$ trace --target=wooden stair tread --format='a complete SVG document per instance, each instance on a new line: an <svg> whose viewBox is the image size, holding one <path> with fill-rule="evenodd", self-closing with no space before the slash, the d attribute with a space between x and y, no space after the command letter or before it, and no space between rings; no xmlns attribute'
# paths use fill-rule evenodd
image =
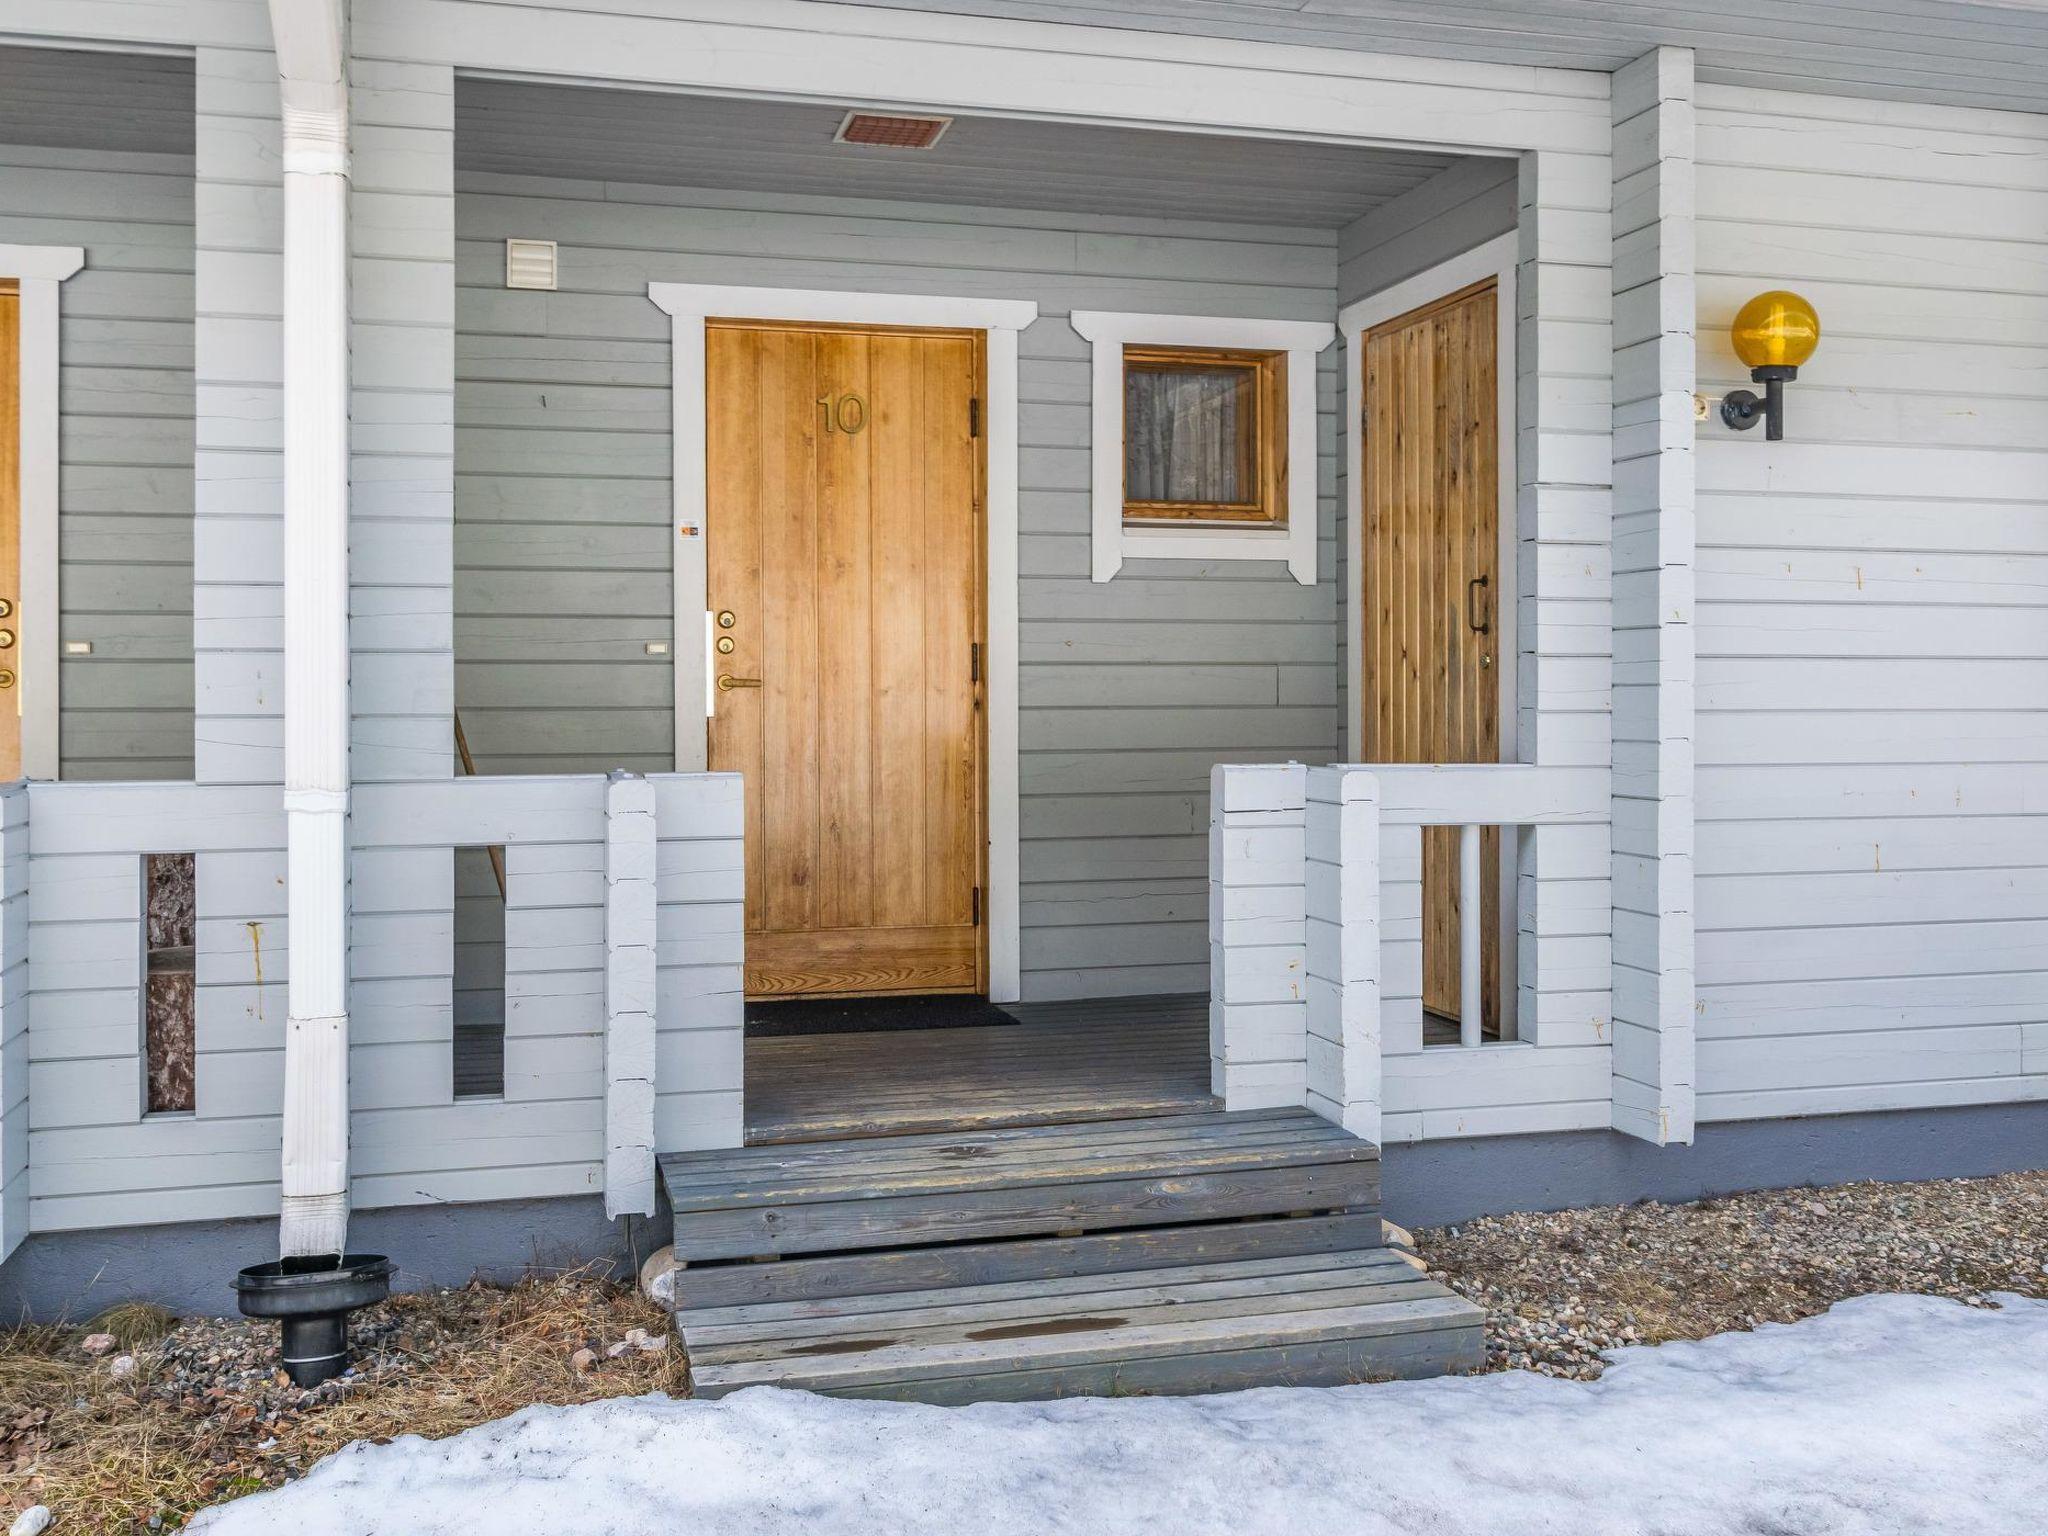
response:
<svg viewBox="0 0 2048 1536"><path fill-rule="evenodd" d="M994 1189L1176 1169L1192 1171L1377 1160L1378 1149L1302 1108L1229 1115L1204 1112L1069 1124L789 1144L667 1155L659 1159L663 1180L676 1216L742 1205L875 1198L976 1188Z"/></svg>
<svg viewBox="0 0 2048 1536"><path fill-rule="evenodd" d="M965 1318L983 1320L1043 1315L1050 1311L1112 1307L1122 1313L1290 1291L1300 1293L1354 1289L1416 1279L1418 1271L1386 1249L1205 1265L1120 1271L1091 1276L936 1288L927 1291L790 1303L769 1303L700 1310L691 1317L691 1336L707 1344L731 1344L747 1339L788 1339L843 1331L849 1319L899 1317L903 1328L923 1327L924 1315L938 1309Z"/></svg>
<svg viewBox="0 0 2048 1536"><path fill-rule="evenodd" d="M676 1304L679 1309L762 1305L852 1297L881 1298L890 1294L967 1286L1069 1280L1135 1270L1370 1249L1381 1242L1381 1219L1375 1210L1101 1231L1072 1235L930 1245L865 1252L792 1256L771 1264L731 1263L696 1264L676 1272Z"/></svg>
<svg viewBox="0 0 2048 1536"><path fill-rule="evenodd" d="M1323 1382L1430 1373L1478 1364L1482 1313L1384 1250L1362 1252L1129 1271L1064 1281L962 1287L839 1301L687 1310L677 1314L697 1392L708 1397L756 1384L949 1401L1054 1395L1072 1390L1206 1391L1274 1379Z"/></svg>
<svg viewBox="0 0 2048 1536"><path fill-rule="evenodd" d="M659 1159L674 1216L674 1253L685 1263L1032 1237L1376 1207L1379 1187L1378 1149L1301 1108L1236 1115L1202 1112L1173 1116L673 1155Z"/></svg>

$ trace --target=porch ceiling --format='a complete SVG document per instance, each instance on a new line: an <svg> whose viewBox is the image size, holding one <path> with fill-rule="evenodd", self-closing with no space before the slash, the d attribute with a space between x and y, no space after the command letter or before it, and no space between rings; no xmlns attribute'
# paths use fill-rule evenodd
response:
<svg viewBox="0 0 2048 1536"><path fill-rule="evenodd" d="M830 0L835 3L1340 48L1379 53L1611 71L1662 43L1696 49L1698 79L1717 83L2040 112L2048 109L2048 0L1612 0L1468 0L1421 6L1413 0L914 0Z"/></svg>
<svg viewBox="0 0 2048 1536"><path fill-rule="evenodd" d="M194 76L192 59L37 47L0 46L0 143L119 152L194 152Z"/></svg>
<svg viewBox="0 0 2048 1536"><path fill-rule="evenodd" d="M1451 165L1451 157L1424 153L985 117L959 117L932 150L904 151L833 143L848 104L791 103L462 78L456 99L456 161L459 170L755 191L1335 229Z"/></svg>

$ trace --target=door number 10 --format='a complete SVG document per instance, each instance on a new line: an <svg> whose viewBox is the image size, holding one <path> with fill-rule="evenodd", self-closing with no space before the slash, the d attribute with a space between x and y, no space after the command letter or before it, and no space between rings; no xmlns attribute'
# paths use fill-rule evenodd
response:
<svg viewBox="0 0 2048 1536"><path fill-rule="evenodd" d="M820 397L817 402L823 416L826 433L841 432L850 435L861 433L868 423L868 405L859 393L848 393L835 397Z"/></svg>

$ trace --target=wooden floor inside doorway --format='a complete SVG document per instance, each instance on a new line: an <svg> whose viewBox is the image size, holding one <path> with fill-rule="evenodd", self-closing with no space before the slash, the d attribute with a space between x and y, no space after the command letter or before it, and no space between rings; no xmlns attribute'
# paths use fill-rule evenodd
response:
<svg viewBox="0 0 2048 1536"><path fill-rule="evenodd" d="M1171 1114L1222 1107L1211 1094L1206 993L1008 1005L1019 1025L748 1039L745 1049L746 1129L749 1145Z"/></svg>

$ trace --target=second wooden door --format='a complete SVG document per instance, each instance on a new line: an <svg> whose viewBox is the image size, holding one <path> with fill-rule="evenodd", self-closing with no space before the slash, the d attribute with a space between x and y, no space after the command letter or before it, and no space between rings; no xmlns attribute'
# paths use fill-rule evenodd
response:
<svg viewBox="0 0 2048 1536"><path fill-rule="evenodd" d="M977 335L716 322L707 331L707 590L714 614L709 766L746 776L746 987L751 996L984 991L982 904L981 580L983 553L978 395L981 361Z"/></svg>
<svg viewBox="0 0 2048 1536"><path fill-rule="evenodd" d="M1500 665L1513 665L1514 648L1499 632L1497 294L1491 280L1381 325L1365 337L1362 732L1365 761L1395 763L1497 762L1500 758ZM1426 1011L1454 1019L1460 1014L1459 857L1457 828L1431 828L1424 831L1424 1003ZM1499 1013L1499 833L1483 834L1485 1024L1497 1029Z"/></svg>

